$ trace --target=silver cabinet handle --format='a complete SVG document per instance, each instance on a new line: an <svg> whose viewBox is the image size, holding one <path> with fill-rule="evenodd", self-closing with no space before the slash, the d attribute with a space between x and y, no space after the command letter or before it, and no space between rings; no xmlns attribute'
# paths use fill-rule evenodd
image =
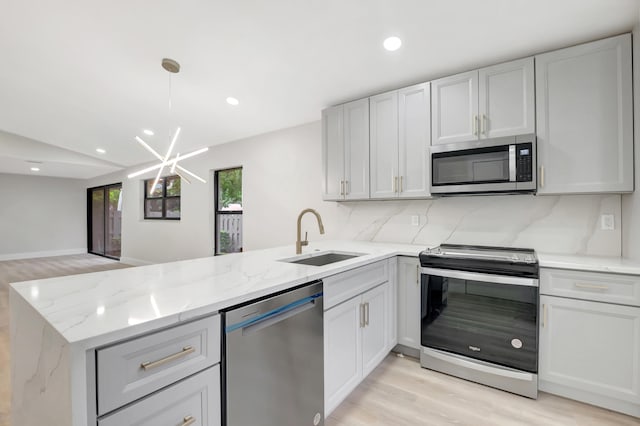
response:
<svg viewBox="0 0 640 426"><path fill-rule="evenodd" d="M360 304L359 306L360 312L360 328L364 328L365 324L364 313L364 304Z"/></svg>
<svg viewBox="0 0 640 426"><path fill-rule="evenodd" d="M365 306L365 326L368 326L369 324L369 302L366 302L364 306Z"/></svg>
<svg viewBox="0 0 640 426"><path fill-rule="evenodd" d="M197 421L196 420L192 415L191 417L190 415L183 418L183 422L181 426L188 426L193 424Z"/></svg>
<svg viewBox="0 0 640 426"><path fill-rule="evenodd" d="M395 177L392 177L392 192L396 193L397 191L397 176L393 176Z"/></svg>
<svg viewBox="0 0 640 426"><path fill-rule="evenodd" d="M600 285L583 283L579 283L575 282L574 286L578 288L588 289L599 290L608 290L610 286L604 285Z"/></svg>
<svg viewBox="0 0 640 426"><path fill-rule="evenodd" d="M473 135L478 135L478 116L476 115L474 115L472 119Z"/></svg>
<svg viewBox="0 0 640 426"><path fill-rule="evenodd" d="M481 133L484 135L486 135L487 129L487 116L484 114L482 114L481 129Z"/></svg>
<svg viewBox="0 0 640 426"><path fill-rule="evenodd" d="M399 192L402 193L403 191L403 176L400 176L400 187Z"/></svg>
<svg viewBox="0 0 640 426"><path fill-rule="evenodd" d="M345 182L345 195L351 194L350 193L350 182L347 180L343 181Z"/></svg>
<svg viewBox="0 0 640 426"><path fill-rule="evenodd" d="M542 328L544 328L546 327L547 319L547 311L546 304L543 304L543 313L542 324Z"/></svg>
<svg viewBox="0 0 640 426"><path fill-rule="evenodd" d="M344 192L344 181L342 180L340 180L340 194L341 196L345 195Z"/></svg>
<svg viewBox="0 0 640 426"><path fill-rule="evenodd" d="M158 360L149 362L143 362L140 366L143 370L147 371L154 368L162 365L169 362L180 358L195 352L195 348L191 346L185 346L181 351Z"/></svg>
<svg viewBox="0 0 640 426"><path fill-rule="evenodd" d="M545 183L544 166L545 165L540 165L540 187L544 189Z"/></svg>

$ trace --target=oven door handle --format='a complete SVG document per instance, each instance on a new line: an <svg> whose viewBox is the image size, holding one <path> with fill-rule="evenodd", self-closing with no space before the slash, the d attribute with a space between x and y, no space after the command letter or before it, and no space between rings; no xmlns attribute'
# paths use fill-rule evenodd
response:
<svg viewBox="0 0 640 426"><path fill-rule="evenodd" d="M518 380L527 381L534 381L534 375L530 373L522 372L510 369L495 367L470 361L449 353L443 353L437 350L423 347L423 351L429 356L448 363L482 372Z"/></svg>
<svg viewBox="0 0 640 426"><path fill-rule="evenodd" d="M539 280L532 278L515 277L511 276L488 274L453 270L424 267L421 269L422 275L430 275L450 278L466 280L487 282L499 284L504 284L526 286L539 287Z"/></svg>

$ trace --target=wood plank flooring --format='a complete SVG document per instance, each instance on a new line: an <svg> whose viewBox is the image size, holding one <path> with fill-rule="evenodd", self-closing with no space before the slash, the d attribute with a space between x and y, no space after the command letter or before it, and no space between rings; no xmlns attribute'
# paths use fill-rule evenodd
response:
<svg viewBox="0 0 640 426"><path fill-rule="evenodd" d="M493 426L504 425L551 426L640 426L640 419L602 409L545 393L540 393L538 400L533 400L422 368L417 360L408 357L400 358L391 353L327 419L326 426L431 426L454 425Z"/></svg>
<svg viewBox="0 0 640 426"><path fill-rule="evenodd" d="M416 360L409 358L399 358L392 354L341 404L327 420L326 426L429 426L452 425L495 426L503 425L578 426L640 426L638 419L544 393L535 401L421 368ZM117 262L91 255L80 255L0 262L0 426L10 426L9 417L10 400L8 283L20 281L127 267Z"/></svg>
<svg viewBox="0 0 640 426"><path fill-rule="evenodd" d="M8 288L9 283L77 274L130 267L110 259L88 254L77 255L6 261L0 261L0 426L10 426L10 369L9 346L9 311Z"/></svg>

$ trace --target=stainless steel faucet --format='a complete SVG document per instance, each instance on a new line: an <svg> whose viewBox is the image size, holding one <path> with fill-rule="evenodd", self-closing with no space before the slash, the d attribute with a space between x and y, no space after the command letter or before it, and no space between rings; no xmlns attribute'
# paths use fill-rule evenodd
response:
<svg viewBox="0 0 640 426"><path fill-rule="evenodd" d="M298 217L297 222L297 233L296 250L296 254L302 254L302 246L307 246L308 244L307 236L307 232L305 232L305 238L303 242L301 239L301 222L302 218L305 213L312 213L315 215L318 222L319 230L320 234L324 234L324 228L321 217L317 211L313 209L309 208L301 211Z"/></svg>

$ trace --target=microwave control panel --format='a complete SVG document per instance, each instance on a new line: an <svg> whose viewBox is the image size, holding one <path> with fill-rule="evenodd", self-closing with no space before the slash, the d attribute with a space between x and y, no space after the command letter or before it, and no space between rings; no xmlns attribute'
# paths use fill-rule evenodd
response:
<svg viewBox="0 0 640 426"><path fill-rule="evenodd" d="M533 179L532 169L533 165L533 147L532 143L525 143L521 144L516 144L516 182L531 182Z"/></svg>

